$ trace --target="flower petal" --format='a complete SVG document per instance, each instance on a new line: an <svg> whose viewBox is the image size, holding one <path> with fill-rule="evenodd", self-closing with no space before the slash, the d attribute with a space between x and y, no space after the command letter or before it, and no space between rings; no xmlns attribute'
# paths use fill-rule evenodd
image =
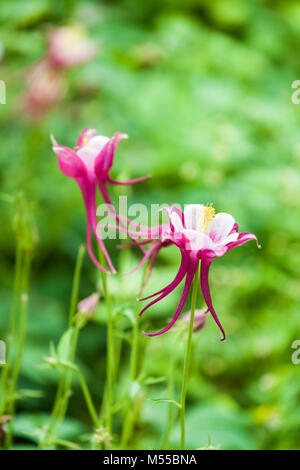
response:
<svg viewBox="0 0 300 470"><path fill-rule="evenodd" d="M199 224L201 219L201 215L203 211L205 208L205 206L201 204L189 204L191 205L186 205L184 209L184 215L185 227L186 229L195 230L199 227Z"/></svg>
<svg viewBox="0 0 300 470"><path fill-rule="evenodd" d="M108 137L101 135L94 135L89 141L87 145L91 148L92 148L98 151L98 154L110 140Z"/></svg>
<svg viewBox="0 0 300 470"><path fill-rule="evenodd" d="M156 333L148 334L150 333L142 332L142 333L147 336L151 337L160 335L166 332L174 325L178 318L182 310L188 294L197 268L198 267L198 263L194 263L190 268L187 274L185 284L181 298L176 311L170 323L162 330Z"/></svg>
<svg viewBox="0 0 300 470"><path fill-rule="evenodd" d="M97 229L96 209L95 190L95 185L84 180L82 181L78 181L78 183L82 192L86 210L87 226L87 246L89 255L92 260L97 267L102 271L110 275L110 271L103 267L98 261L94 254L92 246L92 232L94 232L95 236L100 247L103 253L112 272L117 273L111 261L106 249L103 241L99 235Z"/></svg>
<svg viewBox="0 0 300 470"><path fill-rule="evenodd" d="M176 212L171 212L169 215L170 221L173 226L175 231L180 233L181 232L183 231L183 227L182 222L179 216Z"/></svg>
<svg viewBox="0 0 300 470"><path fill-rule="evenodd" d="M125 181L118 181L113 179L109 177L107 181L109 181L107 182L114 185L118 185L120 186L136 184L147 180L151 178L151 175L147 175L147 176L137 178Z"/></svg>
<svg viewBox="0 0 300 470"><path fill-rule="evenodd" d="M96 136L96 132L95 129L89 128L85 128L81 133L78 138L75 149L77 151L82 147L87 144L90 139L95 136Z"/></svg>
<svg viewBox="0 0 300 470"><path fill-rule="evenodd" d="M169 218L170 223L169 230L166 231L170 234L168 236L170 239L171 235L173 239L177 239L181 240L182 238L182 233L184 225L184 215L183 213L178 207L174 206L166 206L161 209L162 210L166 211ZM176 245L175 241L174 242Z"/></svg>
<svg viewBox="0 0 300 470"><path fill-rule="evenodd" d="M235 222L234 218L229 214L227 213L218 213L214 219L211 223L209 229L209 235L213 242L217 243L227 237L232 230L234 226Z"/></svg>
<svg viewBox="0 0 300 470"><path fill-rule="evenodd" d="M77 151L78 156L82 159L92 172L94 171L94 167L96 159L102 154L102 151L110 140L108 137L97 135L95 135L88 140L86 144L81 147Z"/></svg>
<svg viewBox="0 0 300 470"><path fill-rule="evenodd" d="M235 232L232 232L226 237L220 241L214 244L214 247L221 247L226 245L231 242L233 242L237 240L239 236L239 233Z"/></svg>
<svg viewBox="0 0 300 470"><path fill-rule="evenodd" d="M237 222L235 222L231 231L230 234L232 233L239 232L239 226Z"/></svg>
<svg viewBox="0 0 300 470"><path fill-rule="evenodd" d="M185 244L185 248L188 250L196 251L205 250L209 250L213 249L213 243L211 239L205 234L201 232L194 230L184 230L183 232L186 238Z"/></svg>
<svg viewBox="0 0 300 470"><path fill-rule="evenodd" d="M139 315L140 318L144 312L153 305L155 304L164 298L168 295L174 290L175 290L185 276L186 274L186 269L185 271L180 273L178 272L175 278L172 283L170 283L157 298L151 301L148 305L143 308Z"/></svg>
<svg viewBox="0 0 300 470"><path fill-rule="evenodd" d="M83 162L73 150L67 147L59 145L53 138L53 150L56 155L58 159L58 164L60 169L62 173L69 177L73 178L77 178L82 177L86 175L86 168Z"/></svg>
<svg viewBox="0 0 300 470"><path fill-rule="evenodd" d="M155 262L160 250L162 245L160 243L159 246L153 253L150 260L146 275L144 279L144 281L137 294L139 296L140 296L142 292L143 292L149 281L152 273Z"/></svg>
<svg viewBox="0 0 300 470"><path fill-rule="evenodd" d="M99 179L106 177L113 164L114 155L115 151L121 140L127 138L127 134L123 134L117 131L110 140L109 139L95 159L94 167L95 173Z"/></svg>
<svg viewBox="0 0 300 470"><path fill-rule="evenodd" d="M170 283L162 289L146 297L138 299L140 301L148 300L149 299L167 291L168 291L169 294L178 284L178 280L180 283L181 281L184 277L187 271L187 258L184 254L182 257L180 266L178 271L175 277L171 283ZM139 317L142 313L142 311L139 315Z"/></svg>
<svg viewBox="0 0 300 470"><path fill-rule="evenodd" d="M147 251L146 252L141 260L135 268L131 271L125 274L126 277L132 274L138 270L155 252L160 245L160 242L157 242Z"/></svg>
<svg viewBox="0 0 300 470"><path fill-rule="evenodd" d="M212 315L215 321L219 327L223 335L221 339L221 341L225 340L226 336L223 328L220 322L212 304L210 292L208 278L209 270L212 260L202 259L201 263L200 276L201 289L202 289L203 296L208 308Z"/></svg>
<svg viewBox="0 0 300 470"><path fill-rule="evenodd" d="M260 248L262 247L259 245L257 237L252 233L248 232L241 232L238 237L236 241L230 242L227 246L228 250L232 249L236 247L240 246L249 241L255 240L259 249Z"/></svg>

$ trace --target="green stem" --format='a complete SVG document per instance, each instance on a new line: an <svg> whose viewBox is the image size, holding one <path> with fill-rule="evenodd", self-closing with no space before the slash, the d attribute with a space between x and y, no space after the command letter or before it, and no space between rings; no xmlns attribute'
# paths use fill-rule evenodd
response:
<svg viewBox="0 0 300 470"><path fill-rule="evenodd" d="M51 414L50 420L43 439L40 444L40 448L51 445L55 439L56 430L58 429L67 409L69 399L70 389L72 381L72 375L70 371L63 370L60 377L54 403ZM78 294L81 274L84 255L85 253L85 245L80 245L78 252L74 272L71 295L69 315L69 327L72 326L74 316L76 313L76 309L78 301ZM70 347L70 361L74 360L76 353L78 336L78 332L75 328Z"/></svg>
<svg viewBox="0 0 300 470"><path fill-rule="evenodd" d="M132 342L130 364L130 378L132 383L137 380L138 374L139 347L140 340L139 327L139 320L138 315L140 308L140 303L137 301L136 305L134 317L134 321L132 333ZM122 433L121 440L121 449L126 450L128 440L129 440L134 424L134 413L130 402L129 401L126 411ZM145 263L143 272L142 277L141 286L143 286L145 279L147 271L148 263Z"/></svg>
<svg viewBox="0 0 300 470"><path fill-rule="evenodd" d="M172 354L169 366L168 383L168 398L173 401L174 398L175 375L177 357L176 350L176 346L175 344L174 351ZM172 430L174 419L174 405L171 403L168 404L167 418L167 422L164 440L163 445L163 449L169 450L170 435Z"/></svg>
<svg viewBox="0 0 300 470"><path fill-rule="evenodd" d="M18 341L18 345L17 356L16 356L12 371L12 390L15 389L20 370L22 359L23 352L25 343L27 326L27 314L28 300L28 296L27 292L22 292L21 297L20 319L19 328ZM29 265L28 268L26 266L26 270L29 269ZM25 260L25 264L27 264L26 262Z"/></svg>
<svg viewBox="0 0 300 470"><path fill-rule="evenodd" d="M17 242L16 251L16 258L14 279L13 292L12 307L11 305L10 320L6 344L6 352L8 357L10 348L15 330L17 309L20 298L21 280L22 267L23 257L23 251L21 247L19 242Z"/></svg>
<svg viewBox="0 0 300 470"><path fill-rule="evenodd" d="M25 256L24 267L22 271L21 294L21 300L20 298L21 305L19 322L18 329L18 335L17 344L18 346L17 355L14 362L12 370L12 382L11 391L13 391L15 387L19 373L21 363L25 340L26 335L27 317L28 293L28 287L29 277L31 262L31 253L26 252Z"/></svg>
<svg viewBox="0 0 300 470"><path fill-rule="evenodd" d="M57 420L54 429L54 433L55 435L62 423L68 408L69 401L71 394L72 379L73 371L71 370L65 370L64 373L64 386L63 388L57 415ZM74 363L76 357L76 353L80 328L77 326L73 327L73 333L72 335L69 356L69 362Z"/></svg>
<svg viewBox="0 0 300 470"><path fill-rule="evenodd" d="M69 314L69 326L72 326L73 318L77 311L78 296L80 280L81 275L82 267L85 251L85 246L82 244L79 248L76 262L73 280L71 295L70 307Z"/></svg>
<svg viewBox="0 0 300 470"><path fill-rule="evenodd" d="M107 368L106 375L107 377L105 399L106 406L105 413L105 420L107 429L110 434L112 431L112 423L114 387L115 372L114 355L114 345L113 322L113 313L111 299L108 288L107 281L107 274L101 271L102 279L103 291L107 309ZM102 265L104 261L104 256L101 250L99 250L99 258ZM100 413L101 415L102 407Z"/></svg>
<svg viewBox="0 0 300 470"><path fill-rule="evenodd" d="M186 396L187 388L188 376L190 365L192 345L192 339L194 323L194 317L196 305L198 289L199 279L199 268L197 268L193 282L192 295L191 303L190 320L188 335L186 350L184 365L183 378L181 396L180 420L181 422L181 440L180 449L184 451L185 445L185 412Z"/></svg>
<svg viewBox="0 0 300 470"><path fill-rule="evenodd" d="M18 304L20 300L21 286L21 278L23 259L23 251L19 243L17 242L16 250L15 263L15 267L13 287L13 293L8 330L6 341L6 351L7 363L4 367L2 372L1 379L0 389L2 390L0 404L0 417L4 411L7 391L7 381L11 367L12 367L11 349L13 338L15 335L16 319L17 311Z"/></svg>
<svg viewBox="0 0 300 470"><path fill-rule="evenodd" d="M138 315L140 310L140 302L137 301L135 310L134 319L132 342L132 348L131 357L130 370L131 380L134 381L137 379L138 373L138 368L139 346L140 340L139 323L139 319ZM148 264L147 261L144 265L141 282L141 287L144 284L147 272Z"/></svg>
<svg viewBox="0 0 300 470"><path fill-rule="evenodd" d="M32 252L25 252L24 266L20 275L21 292L20 307L20 314L16 341L17 347L16 357L15 357L11 373L10 383L6 400L7 406L7 411L11 418L13 417L15 410L15 398L17 383L20 371L25 343L27 328L28 293L29 277L32 258ZM6 447L11 447L12 439L11 424L8 428L8 432L6 438Z"/></svg>
<svg viewBox="0 0 300 470"><path fill-rule="evenodd" d="M132 382L136 380L138 371L138 361L139 339L139 328L138 315L140 308L140 306L138 302L135 311L135 319L133 327L132 338L132 349L131 353L130 370L130 374L131 380Z"/></svg>
<svg viewBox="0 0 300 470"><path fill-rule="evenodd" d="M82 390L86 403L88 409L96 429L100 427L100 423L97 412L96 410L92 399L87 385L83 375L79 369L77 369L77 372L79 380Z"/></svg>

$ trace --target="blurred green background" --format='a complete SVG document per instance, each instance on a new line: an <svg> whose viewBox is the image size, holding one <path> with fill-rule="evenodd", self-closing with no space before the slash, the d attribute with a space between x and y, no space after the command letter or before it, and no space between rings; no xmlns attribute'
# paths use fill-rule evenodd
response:
<svg viewBox="0 0 300 470"><path fill-rule="evenodd" d="M257 251L255 243L248 243L214 262L210 274L213 303L227 333L226 343L219 342L220 333L210 317L205 329L194 335L193 363L188 395L187 446L192 449L204 447L208 442L220 449L299 449L300 395L299 366L291 364L292 342L300 337L299 297L300 227L300 107L291 103L292 82L300 78L300 5L298 1L276 0L148 0L92 1L2 0L0 5L1 43L4 53L0 67L0 79L7 83L7 105L0 105L1 135L1 191L11 195L21 188L34 206L39 242L35 251L30 293L28 334L19 385L21 389L41 390L41 397L24 397L18 403L15 425L16 448L30 448L35 442L33 430L49 417L59 373L41 367L49 351L49 341L57 342L66 327L73 271L79 245L85 241L85 215L80 193L75 183L59 172L49 137L52 132L60 143L73 146L83 127L95 127L99 133L110 136L117 130L128 133L129 139L118 147L113 173L116 178L136 177L151 173L151 180L127 189L130 201L145 203L213 203L216 210L232 213L243 231L255 232L263 248ZM29 66L45 54L45 38L49 27L81 23L98 46L98 54L89 62L66 72L67 89L64 97L44 119L34 122L18 111L16 104L25 87L25 75ZM99 405L105 377L105 307L101 301L96 317L81 333L77 358L96 401ZM144 386L143 405L129 448L159 448L166 426L167 404L153 404L150 398L166 397L166 383ZM5 337L12 288L15 246L11 205L1 200L0 262L1 288L0 339ZM179 392L184 344L178 343L176 330L161 337L141 339L144 376L167 377L170 360L177 350L176 387ZM61 435L82 444L92 427L76 381L67 417ZM179 257L175 247L161 252L147 290L149 294L172 279L178 267ZM143 327L151 331L164 326L176 308L181 288L145 314ZM139 274L132 277L110 279L115 305L133 309L139 282ZM86 255L80 289L80 299L95 291L100 275ZM126 390L129 349L124 340L118 387L118 397ZM121 261L126 272L137 263L140 253L133 251L122 252ZM119 254L113 243L109 248L115 263L119 264ZM116 417L114 433L120 433L121 411ZM124 316L121 323L126 334L130 332L130 324ZM174 426L171 445L176 446L179 430ZM119 193L112 188L111 193L114 201Z"/></svg>

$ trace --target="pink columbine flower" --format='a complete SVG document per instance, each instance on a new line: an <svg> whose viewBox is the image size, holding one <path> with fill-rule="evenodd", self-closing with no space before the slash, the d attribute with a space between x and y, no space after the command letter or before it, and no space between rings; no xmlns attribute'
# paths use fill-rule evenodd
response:
<svg viewBox="0 0 300 470"><path fill-rule="evenodd" d="M77 26L67 26L56 29L50 33L48 41L48 58L52 65L59 68L66 68L73 67L88 61L96 54L96 45L86 37L85 33L82 27L75 25Z"/></svg>
<svg viewBox="0 0 300 470"><path fill-rule="evenodd" d="M171 322L162 330L153 334L143 333L148 336L156 336L166 332L172 327L178 318L182 310L200 261L201 261L200 276L200 283L205 302L215 321L219 327L223 335L222 340L225 340L225 333L212 304L208 280L209 269L212 262L216 257L222 256L228 251L251 240L257 240L255 235L247 232L239 233L237 224L232 216L226 213L215 213L215 209L211 206L205 206L200 204L186 205L183 213L178 209L174 207L167 207L166 210L168 214L170 222L170 228L169 233L163 230L164 235L168 237L163 240L164 243L173 243L181 250L181 264L178 272L174 279L169 285L157 292L149 296L138 300L145 300L156 296L156 299L152 301L140 312L141 316L148 308L164 298L174 290L181 282L185 277L185 282L183 292L177 309Z"/></svg>
<svg viewBox="0 0 300 470"><path fill-rule="evenodd" d="M58 159L58 165L63 174L74 179L77 183L81 191L85 205L87 221L87 242L88 252L91 258L97 267L103 271L109 273L107 269L100 265L93 252L92 245L92 234L93 232L112 272L116 273L106 249L103 241L97 230L96 207L96 186L98 186L104 200L108 205L110 211L117 217L112 205L107 188L107 184L118 185L128 185L137 183L149 177L144 177L122 182L114 180L109 175L114 159L114 154L119 142L128 136L117 131L112 138L96 134L95 129L85 128L78 138L75 150L58 144L52 136L53 149Z"/></svg>
<svg viewBox="0 0 300 470"><path fill-rule="evenodd" d="M69 26L56 29L52 31L48 38L48 48L45 56L36 63L31 66L26 74L27 88L19 100L22 111L26 112L32 120L42 119L63 96L66 88L64 78L64 69L73 67L88 61L95 55L96 49L96 45L86 37L82 28L78 26Z"/></svg>
<svg viewBox="0 0 300 470"><path fill-rule="evenodd" d="M20 105L22 110L34 120L44 117L55 104L60 100L64 93L65 88L61 72L58 70L52 67L46 59L42 59L30 68L26 77L27 87L26 91L23 94L20 99Z"/></svg>

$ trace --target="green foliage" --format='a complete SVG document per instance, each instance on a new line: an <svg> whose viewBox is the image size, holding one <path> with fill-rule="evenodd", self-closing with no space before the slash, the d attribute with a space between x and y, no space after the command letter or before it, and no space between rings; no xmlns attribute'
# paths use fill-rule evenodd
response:
<svg viewBox="0 0 300 470"><path fill-rule="evenodd" d="M60 173L50 143L50 133L62 144L73 146L80 131L85 127L94 127L102 134L109 135L118 130L128 133L129 140L120 144L113 169L114 176L137 177L151 172L152 180L128 189L129 200L147 204L212 202L217 211L231 212L243 230L256 233L262 246L259 252L254 243L235 250L215 262L211 270L211 283L213 302L228 335L227 341L221 344L215 323L209 318L206 327L194 336L192 373L188 389L187 443L189 448L204 448L211 437L211 445L221 449L295 449L300 447L298 427L300 417L298 367L291 362L292 342L299 338L300 210L300 107L291 103L292 82L300 77L300 5L297 1L199 0L170 0L156 1L121 0L110 3L87 1L1 0L0 22L4 52L0 75L7 85L7 105L0 105L1 145L1 192L11 195L23 193L34 204L17 213L21 216L13 225L13 206L1 198L0 266L1 284L0 338L5 337L13 278L15 244L14 229L26 246L36 242L36 228L30 224L32 209L38 226L39 243L35 248L28 315L28 331L19 384L22 399L18 401L14 430L17 448L28 448L38 441L35 433L47 424L58 379L57 370L41 367L52 341L62 359L72 330L66 333L73 271L78 248L85 238L85 216L80 194L74 182ZM67 90L65 96L44 120L34 123L18 110L17 101L24 90L26 70L45 53L45 37L48 27L81 21L98 45L98 54L91 62L66 72ZM157 379L168 375L170 359L176 350L175 395L171 400L177 404L182 369L183 343L176 341L177 332L173 330L161 338L140 338L139 367L143 367L147 397L138 394L144 409L138 413L138 425L130 448L160 448L165 431L164 408L167 418L166 383ZM80 333L77 361L99 408L105 380L105 305L102 299L95 315ZM58 437L61 445L88 445L90 424L78 382L74 380L68 415ZM140 283L140 273L128 278L109 279L114 301L117 305L114 319L123 329L122 339L126 339L134 321L134 303ZM159 289L173 278L180 259L175 248L161 252L145 295ZM159 329L171 317L179 297L179 291L143 315L142 327L148 331ZM80 289L81 299L98 289L100 275L86 255ZM117 397L121 404L127 384L130 341L123 341L120 356L120 375L117 385ZM119 254L115 243L107 243L115 261L125 273L134 267L140 254L134 249L129 257ZM117 417L115 434L121 434L121 420ZM179 438L176 428L171 438L175 447ZM150 398L160 401L156 406Z"/></svg>

